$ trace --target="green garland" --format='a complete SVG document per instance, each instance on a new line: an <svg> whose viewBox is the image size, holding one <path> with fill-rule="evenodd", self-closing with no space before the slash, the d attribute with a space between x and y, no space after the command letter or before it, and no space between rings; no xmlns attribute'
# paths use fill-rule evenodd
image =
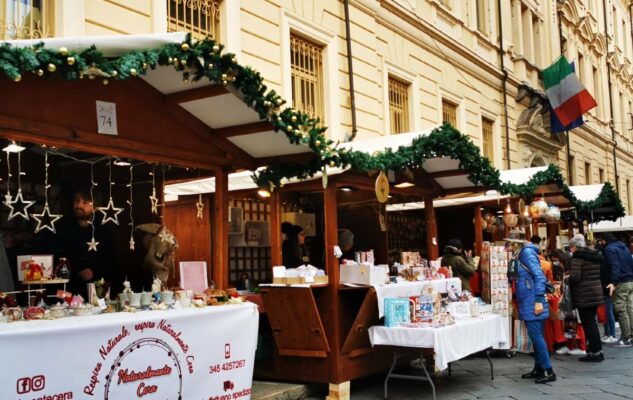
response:
<svg viewBox="0 0 633 400"><path fill-rule="evenodd" d="M337 148L324 134L325 128L319 120L288 107L282 108L285 102L274 90L268 90L260 74L251 68L240 65L232 54L222 54L222 46L209 38L195 43L189 37L182 44L169 44L153 50L133 51L117 57L107 58L94 46L78 52L61 48L57 50L47 49L41 44L26 48L19 48L6 44L0 46L0 73L19 83L23 75L31 73L45 78L60 77L67 80L88 79L102 79L105 85L112 79L121 80L133 78L159 66L171 66L182 73L183 80L194 82L204 79L216 84L231 85L241 93L244 102L256 111L261 119L269 121L276 132L283 132L291 143L307 145L318 156L303 164L291 163L272 165L253 175L253 179L260 187L273 188L281 185L282 180L292 178L307 179L324 170L326 166L348 168L363 172L375 170L386 170L402 171L409 167L420 166L425 160L438 157L449 157L459 161L459 168L465 171L472 183L531 200L539 186L554 183L561 187L564 194L576 208L580 217L589 219L592 211L606 207L613 207L613 211L594 216L594 220L601 219L615 219L624 215L622 203L610 184L606 184L596 201L582 202L576 198L565 183L558 167L552 165L545 171L537 173L528 183L521 185L503 184L499 178L499 173L480 152L472 140L446 123L426 136L416 138L410 146L403 146L395 150L389 149L375 155Z"/></svg>
<svg viewBox="0 0 633 400"><path fill-rule="evenodd" d="M117 57L107 58L94 46L78 52L61 48L56 50L45 48L43 43L32 47L20 48L6 43L0 46L0 73L19 83L25 74L34 74L43 78L60 77L66 80L89 79L101 79L105 85L112 80L122 80L133 78L159 66L172 66L182 73L184 81L196 82L205 79L216 84L231 85L241 92L244 102L256 111L261 119L269 121L276 132L283 131L292 144L303 144L319 154L327 154L333 143L324 136L325 128L321 126L320 121L288 107L282 108L285 102L274 90L268 90L260 74L251 68L240 65L232 54L222 54L222 46L210 39L193 42L189 35L186 41L180 44L168 44L157 49L129 52Z"/></svg>

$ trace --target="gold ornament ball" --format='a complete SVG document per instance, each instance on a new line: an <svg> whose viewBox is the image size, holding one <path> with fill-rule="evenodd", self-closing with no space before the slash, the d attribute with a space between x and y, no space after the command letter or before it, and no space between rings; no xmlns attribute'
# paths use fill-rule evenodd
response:
<svg viewBox="0 0 633 400"><path fill-rule="evenodd" d="M221 77L222 80L226 80L227 78L227 74L222 74Z"/></svg>
<svg viewBox="0 0 633 400"><path fill-rule="evenodd" d="M114 69L111 73L112 78L113 77L116 77L118 74L119 73L115 70Z"/></svg>
<svg viewBox="0 0 633 400"><path fill-rule="evenodd" d="M276 99L276 103L277 105L281 105L282 103L283 102L281 98L277 98L279 99Z"/></svg>
<svg viewBox="0 0 633 400"><path fill-rule="evenodd" d="M108 85L109 84L109 80L108 79L104 79L103 81L103 85Z"/></svg>
<svg viewBox="0 0 633 400"><path fill-rule="evenodd" d="M57 67L56 66L55 64L49 63L47 67L48 71L51 72L55 72Z"/></svg>
<svg viewBox="0 0 633 400"><path fill-rule="evenodd" d="M94 80L95 79L95 75L91 74L88 75L88 76L90 80Z"/></svg>
<svg viewBox="0 0 633 400"><path fill-rule="evenodd" d="M291 118L292 123L293 122L296 122L297 120L297 118L294 114Z"/></svg>
<svg viewBox="0 0 633 400"><path fill-rule="evenodd" d="M297 135L301 135L301 130L297 129L295 129L294 133Z"/></svg>
<svg viewBox="0 0 633 400"><path fill-rule="evenodd" d="M330 161L330 164L329 162L330 167L335 167L336 165L335 161Z"/></svg>
<svg viewBox="0 0 633 400"><path fill-rule="evenodd" d="M283 120L282 119L279 115L277 118L278 123L279 122Z"/></svg>
<svg viewBox="0 0 633 400"><path fill-rule="evenodd" d="M72 66L73 65L74 65L76 60L75 59L74 57L70 56L67 59L67 64Z"/></svg>
<svg viewBox="0 0 633 400"><path fill-rule="evenodd" d="M65 47L61 47L59 48L59 52L62 56L66 56L68 53L68 49Z"/></svg>
<svg viewBox="0 0 633 400"><path fill-rule="evenodd" d="M187 64L187 60L183 59L181 61L181 65L184 66Z"/></svg>
<svg viewBox="0 0 633 400"><path fill-rule="evenodd" d="M220 49L220 47L218 45L214 45L212 49L214 53L215 52L217 53Z"/></svg>
<svg viewBox="0 0 633 400"><path fill-rule="evenodd" d="M137 70L134 68L132 68L130 70L129 69L130 75L135 76L137 75Z"/></svg>
<svg viewBox="0 0 633 400"><path fill-rule="evenodd" d="M235 57L234 56L231 60L232 63L235 64L237 63L237 61Z"/></svg>
<svg viewBox="0 0 633 400"><path fill-rule="evenodd" d="M208 69L213 69L214 65L211 63L208 64Z"/></svg>
<svg viewBox="0 0 633 400"><path fill-rule="evenodd" d="M15 81L13 82L20 82L22 78L21 75L17 75L13 80Z"/></svg>
<svg viewBox="0 0 633 400"><path fill-rule="evenodd" d="M40 77L44 75L44 71L42 69L38 69L36 73L37 73L38 77L39 75Z"/></svg>
<svg viewBox="0 0 633 400"><path fill-rule="evenodd" d="M321 145L321 141L319 140L315 140L315 146L319 147Z"/></svg>
<svg viewBox="0 0 633 400"><path fill-rule="evenodd" d="M287 126L287 130L288 132L292 132L293 131L293 127L291 126Z"/></svg>
<svg viewBox="0 0 633 400"><path fill-rule="evenodd" d="M189 44L187 43L182 43L181 45L181 49L184 51L188 51L190 48Z"/></svg>
<svg viewBox="0 0 633 400"><path fill-rule="evenodd" d="M225 86L229 83L225 80L222 80L222 84Z"/></svg>
<svg viewBox="0 0 633 400"><path fill-rule="evenodd" d="M173 58L171 57L169 57L167 61L168 61L168 64L172 64L173 62Z"/></svg>
<svg viewBox="0 0 633 400"><path fill-rule="evenodd" d="M142 63L142 67L145 71L148 67L148 64L145 62Z"/></svg>

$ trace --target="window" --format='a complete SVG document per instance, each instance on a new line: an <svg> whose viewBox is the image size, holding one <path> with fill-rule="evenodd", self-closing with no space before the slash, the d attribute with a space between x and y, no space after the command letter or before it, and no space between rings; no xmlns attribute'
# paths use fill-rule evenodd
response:
<svg viewBox="0 0 633 400"><path fill-rule="evenodd" d="M614 40L617 44L618 40L618 29L617 16L617 12L615 7L616 6L612 7L612 32Z"/></svg>
<svg viewBox="0 0 633 400"><path fill-rule="evenodd" d="M626 208L628 211L630 215L631 213L631 203L631 181L627 179L626 182Z"/></svg>
<svg viewBox="0 0 633 400"><path fill-rule="evenodd" d="M409 131L409 100L408 95L409 85L396 79L389 77L388 83L389 105L389 112L391 131L390 129L391 134L403 133Z"/></svg>
<svg viewBox="0 0 633 400"><path fill-rule="evenodd" d="M171 0L167 0L168 32L186 31L191 33L194 38L201 39L211 37L209 38L219 39L220 25L220 6L221 0L199 0L193 1Z"/></svg>
<svg viewBox="0 0 633 400"><path fill-rule="evenodd" d="M479 32L486 34L488 33L487 18L487 0L476 0L476 8L477 28Z"/></svg>
<svg viewBox="0 0 633 400"><path fill-rule="evenodd" d="M534 16L532 20L533 27L532 31L533 37L532 42L534 43L533 48L533 62L538 68L543 68L542 53L544 46L540 45L542 44L545 38L542 34L541 28L541 24L538 17Z"/></svg>
<svg viewBox="0 0 633 400"><path fill-rule="evenodd" d="M574 185L576 181L576 177L575 170L576 169L575 158L573 155L570 155L569 160L569 166L568 177L570 185Z"/></svg>
<svg viewBox="0 0 633 400"><path fill-rule="evenodd" d="M457 106L449 101L442 100L442 122L446 122L450 123L453 127L457 127Z"/></svg>
<svg viewBox="0 0 633 400"><path fill-rule="evenodd" d="M587 185L591 184L591 164L586 162L585 163L585 184L587 184Z"/></svg>
<svg viewBox="0 0 633 400"><path fill-rule="evenodd" d="M291 74L293 107L298 110L306 113L313 117L317 117L324 121L323 67L322 62L322 54L323 48L309 41L295 35L291 35L290 39L291 51Z"/></svg>
<svg viewBox="0 0 633 400"><path fill-rule="evenodd" d="M493 121L486 118L482 118L482 152L483 156L487 158L492 163L494 163L493 142Z"/></svg>
<svg viewBox="0 0 633 400"><path fill-rule="evenodd" d="M25 39L38 39L52 36L53 4L48 0L0 0L0 40Z"/></svg>
<svg viewBox="0 0 633 400"><path fill-rule="evenodd" d="M628 51L627 46L627 36L629 36L625 33L627 32L626 25L626 21L622 20L621 26L622 28L621 33L622 31L621 40L621 47L624 54L627 55Z"/></svg>
<svg viewBox="0 0 633 400"><path fill-rule="evenodd" d="M604 182L604 169L600 168L599 169L599 183L603 184Z"/></svg>
<svg viewBox="0 0 633 400"><path fill-rule="evenodd" d="M583 85L585 84L584 73L584 58L582 54L583 53L578 52L577 63L576 68L575 68L579 79Z"/></svg>
<svg viewBox="0 0 633 400"><path fill-rule="evenodd" d="M596 113L599 117L601 114L601 91L600 86L601 88L601 83L599 71L597 67L593 66L592 68L593 72L593 86L592 88L593 92L592 94L597 104Z"/></svg>

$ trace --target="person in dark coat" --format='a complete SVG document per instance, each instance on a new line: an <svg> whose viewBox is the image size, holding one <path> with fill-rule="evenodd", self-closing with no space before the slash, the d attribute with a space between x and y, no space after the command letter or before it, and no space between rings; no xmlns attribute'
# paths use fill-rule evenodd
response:
<svg viewBox="0 0 633 400"><path fill-rule="evenodd" d="M541 267L538 248L532 243L527 243L518 239L508 239L513 242L515 257L523 264L517 269L518 275L516 283L516 297L519 315L519 319L525 322L529 336L534 348L535 366L530 373L522 375L522 379L535 379L535 383L546 383L556 381L556 376L552 368L547 345L544 338L544 321L549 318L549 309L546 297L545 285L546 279Z"/></svg>
<svg viewBox="0 0 633 400"><path fill-rule="evenodd" d="M633 346L633 259L625 243L616 239L613 234L607 233L603 236L607 243L604 250L604 254L611 271L611 279L608 286L614 305L614 309L621 328L621 338L612 346L619 347L629 347Z"/></svg>
<svg viewBox="0 0 633 400"><path fill-rule="evenodd" d="M471 252L464 252L461 241L457 239L450 239L448 244L444 249L444 253L441 262L441 266L450 266L454 276L460 279L462 284L462 290L471 290L469 279L475 274L476 268L473 261Z"/></svg>
<svg viewBox="0 0 633 400"><path fill-rule="evenodd" d="M588 354L578 360L585 362L600 362L604 360L600 335L596 320L597 307L603 303L603 290L601 280L601 265L603 261L603 255L598 251L588 249L583 234L577 234L570 241L570 249L572 256L570 267L569 283L572 295L572 302L577 309L588 341Z"/></svg>
<svg viewBox="0 0 633 400"><path fill-rule="evenodd" d="M286 239L282 244L282 255L283 265L287 268L295 268L309 263L309 259L307 257L307 250L305 244L305 233L302 227L298 225L284 225L285 223L282 226L282 233L286 234Z"/></svg>

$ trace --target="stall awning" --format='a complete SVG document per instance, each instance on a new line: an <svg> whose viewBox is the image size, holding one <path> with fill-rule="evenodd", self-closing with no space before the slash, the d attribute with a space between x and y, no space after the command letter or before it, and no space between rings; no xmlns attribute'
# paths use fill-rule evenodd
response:
<svg viewBox="0 0 633 400"><path fill-rule="evenodd" d="M186 48L188 37L186 33L169 33L165 34L65 37L31 40L0 41L0 49L16 60L24 59L29 61L17 61L0 71L12 79L23 82L14 87L20 91L20 85L31 90L30 83L39 68L42 75L52 78L61 77L66 80L78 80L80 71L91 78L111 80L109 85L96 93L107 100L114 84L126 86L130 97L134 97L142 91L144 97L139 98L139 103L158 92L160 103L155 111L162 118L172 118L174 113L180 115L181 130L191 129L215 144L209 152L216 164L237 169L255 168L266 163L265 158L304 154L313 157L313 152L298 138L292 144L289 136L306 127L290 121L305 121L301 115L283 105L280 98L264 86L261 78L254 70L240 66L235 60L214 50L201 53L200 49L212 42L191 43ZM33 50L27 57L15 57L17 51L27 51L38 46L49 49L57 68L46 69L47 62L37 58L37 51ZM90 47L115 65L120 70L116 76L101 69L105 64L92 62ZM222 85L225 74L214 75L215 71L228 72L227 81ZM51 122L63 126L63 118L53 118ZM173 55L176 62L167 63L167 54ZM74 59L66 65L65 54L70 54ZM85 79L86 91L94 84ZM190 120L182 125L183 114ZM58 84L46 79L49 86ZM237 81L231 79L231 73L235 73ZM180 134L176 129L171 129L174 135ZM211 63L211 52L216 65ZM123 114L124 110L117 108L118 113ZM34 61L44 64L32 65ZM11 120L5 127L10 128Z"/></svg>
<svg viewBox="0 0 633 400"><path fill-rule="evenodd" d="M616 232L633 231L633 216L628 215L613 221L602 221L597 223L591 224L590 228L593 232L597 233L606 232Z"/></svg>

